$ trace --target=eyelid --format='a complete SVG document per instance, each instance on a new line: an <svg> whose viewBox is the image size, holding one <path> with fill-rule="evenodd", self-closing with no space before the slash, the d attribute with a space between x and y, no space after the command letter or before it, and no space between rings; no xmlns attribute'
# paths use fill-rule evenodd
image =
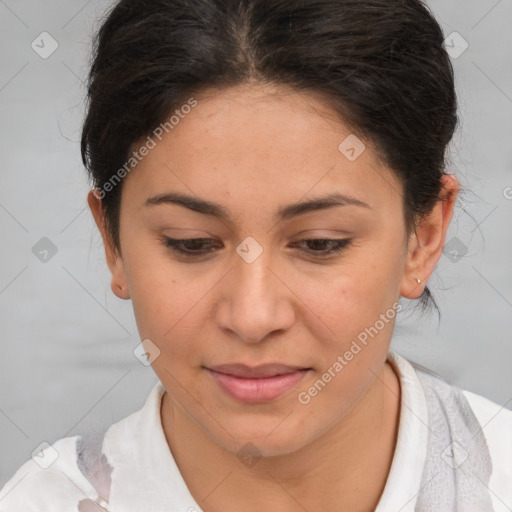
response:
<svg viewBox="0 0 512 512"><path fill-rule="evenodd" d="M297 246L301 244L306 244L309 242L318 242L331 243L331 249L320 251L316 251L312 249L305 249L304 253L320 260L326 260L331 259L345 251L353 242L353 238L337 238L315 237L306 237L293 242L293 246ZM164 235L161 239L161 243L176 254L191 260L212 254L212 251L207 249L197 250L184 250L179 248L181 244L193 242L207 244L210 249L215 243L215 239L206 237L174 239Z"/></svg>
<svg viewBox="0 0 512 512"><path fill-rule="evenodd" d="M337 238L315 237L308 238L303 238L294 244L301 243L299 242L305 243L313 241L326 242L330 242L334 244L334 247L327 251L322 251L306 250L305 252L310 255L317 258L322 259L327 259L335 257L343 252L352 244L353 240L352 238Z"/></svg>

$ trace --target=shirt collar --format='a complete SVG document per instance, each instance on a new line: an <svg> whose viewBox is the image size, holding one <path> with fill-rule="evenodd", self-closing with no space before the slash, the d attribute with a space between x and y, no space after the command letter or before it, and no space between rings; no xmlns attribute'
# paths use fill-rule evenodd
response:
<svg viewBox="0 0 512 512"><path fill-rule="evenodd" d="M427 449L429 422L426 398L420 381L412 364L397 353L389 350L387 359L395 371L400 381L401 394L398 432L397 441L389 475L383 492L375 512L387 512L391 510L399 512L414 512L418 494L421 490L420 485L427 454Z"/></svg>
<svg viewBox="0 0 512 512"><path fill-rule="evenodd" d="M110 464L113 468L109 502L111 510L122 510L126 512L159 512L170 509L187 511L195 508L197 512L201 510L191 495L176 464L166 439L161 420L161 402L165 389L159 380L152 389L142 409L134 413L112 426L106 433L103 450Z"/></svg>

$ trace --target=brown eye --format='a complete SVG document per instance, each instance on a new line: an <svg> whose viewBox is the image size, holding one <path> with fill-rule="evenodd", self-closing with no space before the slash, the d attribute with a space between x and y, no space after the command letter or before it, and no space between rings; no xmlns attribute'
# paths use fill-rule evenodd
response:
<svg viewBox="0 0 512 512"><path fill-rule="evenodd" d="M351 239L319 239L312 238L310 239L305 239L300 241L300 243L304 243L308 245L309 249L306 249L306 252L323 257L333 254L341 253L352 241Z"/></svg>
<svg viewBox="0 0 512 512"><path fill-rule="evenodd" d="M163 237L161 242L166 246L178 254L192 257L205 255L211 252L212 244L216 240L208 238L178 239Z"/></svg>

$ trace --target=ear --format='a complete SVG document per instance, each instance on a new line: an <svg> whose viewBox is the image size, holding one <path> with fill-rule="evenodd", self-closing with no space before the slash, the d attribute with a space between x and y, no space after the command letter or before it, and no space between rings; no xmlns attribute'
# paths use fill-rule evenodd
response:
<svg viewBox="0 0 512 512"><path fill-rule="evenodd" d="M401 296L411 299L420 297L428 280L433 272L440 258L443 251L447 230L452 217L454 207L459 189L458 179L453 175L443 175L441 179L442 187L440 198L429 215L420 221L416 226L416 231L411 234L409 241L404 273L400 291ZM421 283L417 283L417 279L421 279Z"/></svg>
<svg viewBox="0 0 512 512"><path fill-rule="evenodd" d="M112 276L111 281L111 288L114 294L121 299L130 299L129 294L122 257L119 251L115 248L114 244L109 235L106 226L103 206L97 189L93 189L88 194L87 199L89 207L93 215L96 224L101 234L104 246L106 257L106 261Z"/></svg>

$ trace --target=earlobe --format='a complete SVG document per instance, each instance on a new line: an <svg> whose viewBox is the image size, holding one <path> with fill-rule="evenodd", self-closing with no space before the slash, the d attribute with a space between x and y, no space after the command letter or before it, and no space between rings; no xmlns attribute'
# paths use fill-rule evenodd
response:
<svg viewBox="0 0 512 512"><path fill-rule="evenodd" d="M105 221L103 206L101 199L96 189L89 191L87 199L89 207L93 215L94 219L102 238L105 251L107 265L111 273L111 288L113 293L119 298L125 300L130 298L128 287L126 282L123 261L121 256L115 247L108 233Z"/></svg>
<svg viewBox="0 0 512 512"><path fill-rule="evenodd" d="M128 288L124 285L122 285L116 282L113 276L112 277L111 284L111 288L113 292L117 297L121 299L126 300L130 298Z"/></svg>
<svg viewBox="0 0 512 512"><path fill-rule="evenodd" d="M430 214L419 221L410 237L403 278L400 291L401 296L411 299L415 299L421 296L428 280L434 271L443 251L447 231L452 215L459 187L457 179L454 175L443 175L441 179L443 187L438 201L435 205Z"/></svg>

